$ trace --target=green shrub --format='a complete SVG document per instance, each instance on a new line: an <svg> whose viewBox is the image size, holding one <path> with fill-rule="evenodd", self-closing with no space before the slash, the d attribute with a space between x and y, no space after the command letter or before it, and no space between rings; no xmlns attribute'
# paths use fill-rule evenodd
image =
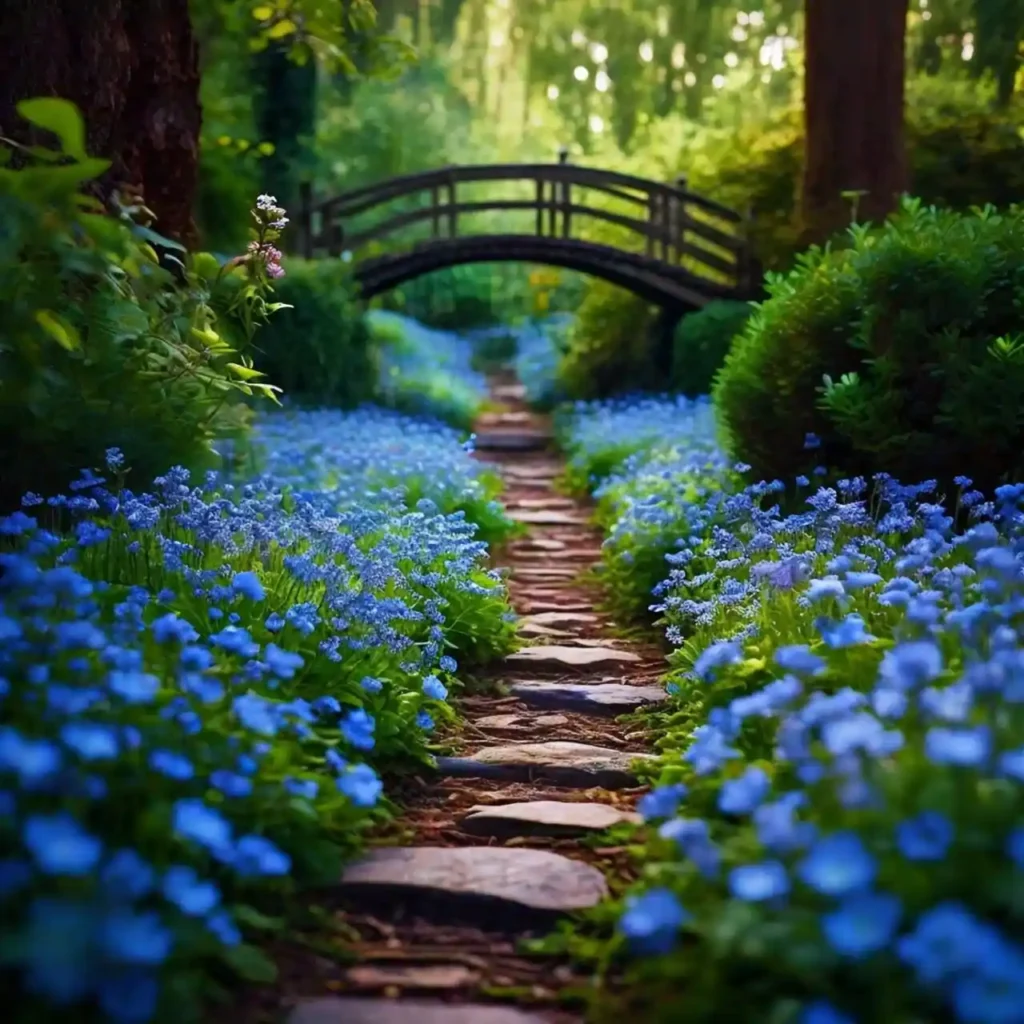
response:
<svg viewBox="0 0 1024 1024"><path fill-rule="evenodd" d="M899 214L881 228L851 228L849 248L833 252L815 248L800 258L793 273L770 280L769 297L755 312L729 354L714 391L732 455L750 465L755 476L790 478L818 463L846 474L888 473L904 481L936 478L949 490L956 475L967 474L984 490L1024 470L1024 345L1019 334L1024 293L1024 210L1000 215L990 208L970 215L924 208L908 199Z"/></svg>
<svg viewBox="0 0 1024 1024"><path fill-rule="evenodd" d="M571 330L567 350L561 362L559 375L562 391L572 399L592 399L655 386L650 355L650 338L655 312L643 299L599 279L594 278L580 306L577 318Z"/></svg>
<svg viewBox="0 0 1024 1024"><path fill-rule="evenodd" d="M243 431L247 411L233 399L241 394L270 393L246 355L256 324L266 318L267 265L248 256L225 268L209 253L186 257L177 277L161 265L151 243L174 246L137 222L151 216L141 205L121 208L121 218L106 215L79 190L106 170L109 162L86 156L82 119L72 104L56 99L29 100L18 107L27 120L58 135L61 152L23 153L23 168L0 167L0 507L14 507L27 490L54 494L86 466L100 466L106 449L119 447L133 468L133 484L141 485L176 464L197 469L215 460L214 439ZM276 232L263 225L259 251L270 256ZM230 345L219 331L228 329L237 342Z"/></svg>
<svg viewBox="0 0 1024 1024"><path fill-rule="evenodd" d="M1024 193L1024 140L1019 132L1024 122L1024 106L1018 101L1006 109L993 108L990 90L974 82L922 77L908 81L907 124L907 149L910 166L910 192L925 202L964 210L989 203L1001 206L1016 202ZM686 150L679 169L687 174L691 187L753 217L748 232L756 255L768 270L789 269L798 250L800 231L797 208L803 153L802 113L798 107L774 111L767 121L746 124L737 129L704 132Z"/></svg>
<svg viewBox="0 0 1024 1024"><path fill-rule="evenodd" d="M675 332L673 349L672 388L691 398L710 393L713 378L723 364L733 340L744 327L752 312L752 305L747 302L721 300L711 302L703 309L685 316L680 322Z"/></svg>
<svg viewBox="0 0 1024 1024"><path fill-rule="evenodd" d="M286 274L275 283L279 299L293 307L281 311L260 335L257 364L293 400L303 403L351 408L374 398L378 375L369 330L357 301L349 267L339 260L307 261L290 257L286 262Z"/></svg>

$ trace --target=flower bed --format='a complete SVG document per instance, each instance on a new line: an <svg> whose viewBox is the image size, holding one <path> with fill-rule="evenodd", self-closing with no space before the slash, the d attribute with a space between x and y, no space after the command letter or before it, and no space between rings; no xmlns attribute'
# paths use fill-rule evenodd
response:
<svg viewBox="0 0 1024 1024"><path fill-rule="evenodd" d="M882 476L870 491L861 479L815 489L804 479L801 509L783 512L780 483L740 487L698 431L689 463L684 439L641 457L604 483L603 509L612 513L611 558L622 560L635 545L669 551L655 606L673 643L670 708L649 718L659 748L658 787L640 803L645 818L643 882L621 910L611 952L629 955L629 999L640 1020L828 1023L942 1020L1006 1024L1024 1019L1024 793L1024 648L1024 486L1004 486L989 502L964 479L952 509L939 503L932 484L906 488ZM619 448L623 430L607 431Z"/></svg>
<svg viewBox="0 0 1024 1024"><path fill-rule="evenodd" d="M444 701L460 663L501 656L510 649L513 630L506 592L484 563L486 548L469 517L482 509L493 526L497 513L453 433L370 412L266 417L259 428L267 473L242 483L210 477L198 485L174 469L149 493L132 493L118 451L110 451L104 479L86 471L64 497L26 500L24 510L0 521L0 707L0 894L4 958L31 1021L91 1010L113 1021L187 1020L207 987L210 965L218 961L250 978L271 969L241 933L265 920L259 909L302 886L333 881L367 825L385 813L379 771L424 761L433 723L453 714Z"/></svg>

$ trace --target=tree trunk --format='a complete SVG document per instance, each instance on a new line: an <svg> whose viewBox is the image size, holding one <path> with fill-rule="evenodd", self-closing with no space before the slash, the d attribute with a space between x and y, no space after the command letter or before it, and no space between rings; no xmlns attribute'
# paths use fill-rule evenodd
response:
<svg viewBox="0 0 1024 1024"><path fill-rule="evenodd" d="M51 95L75 102L86 120L89 153L112 160L112 166L98 190L104 196L117 184L137 187L157 217L157 230L188 245L195 240L191 209L196 188L200 125L198 56L186 0L11 0L0 0L0 133L19 141L51 141L31 134L14 109L20 100Z"/></svg>
<svg viewBox="0 0 1024 1024"><path fill-rule="evenodd" d="M907 0L805 0L805 123L806 147L801 209L804 243L822 242L851 222L851 202L842 192L863 191L857 202L858 220L881 220L896 207L909 182L904 133L904 85Z"/></svg>

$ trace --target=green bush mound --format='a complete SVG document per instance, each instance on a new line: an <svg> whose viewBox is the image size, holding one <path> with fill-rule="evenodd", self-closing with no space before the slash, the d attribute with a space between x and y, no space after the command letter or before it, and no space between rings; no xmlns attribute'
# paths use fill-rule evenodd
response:
<svg viewBox="0 0 1024 1024"><path fill-rule="evenodd" d="M290 257L285 260L286 274L275 282L275 291L280 301L293 307L280 310L260 336L257 364L294 402L350 409L372 399L377 385L378 373L370 331L358 304L349 266L335 259L309 261Z"/></svg>
<svg viewBox="0 0 1024 1024"><path fill-rule="evenodd" d="M716 374L723 364L733 340L741 331L750 317L753 307L749 302L717 300L711 302L701 310L684 317L675 330L671 382L672 389L692 398L709 393Z"/></svg>
<svg viewBox="0 0 1024 1024"><path fill-rule="evenodd" d="M908 199L899 214L881 228L851 228L848 249L810 249L789 275L771 277L768 300L759 306L734 345L716 382L714 396L732 455L750 465L754 477L790 479L819 464L851 476L886 472L906 482L935 478L950 492L954 477L968 473L980 488L989 488L1024 471L1024 342L1019 334L1024 293L1024 209L999 214L991 208L968 214L937 210Z"/></svg>
<svg viewBox="0 0 1024 1024"><path fill-rule="evenodd" d="M4 242L0 262L0 509L16 508L25 491L55 494L85 466L101 465L105 450L118 447L133 468L133 485L142 486L175 464L196 470L218 463L215 441L243 434L248 414L239 399L257 392L270 393L248 355L256 328L273 308L265 303L277 231L269 227L269 210L254 210L261 227L252 252L242 260L224 266L210 254L180 255L173 272L150 243L171 251L176 245L145 227L152 215L138 201L125 199L111 217L81 190L108 169L109 161L89 157L84 150L85 127L74 105L58 99L35 99L18 105L25 118L57 135L60 150L23 153L24 167L0 166L0 223Z"/></svg>
<svg viewBox="0 0 1024 1024"><path fill-rule="evenodd" d="M596 278L582 301L558 372L562 388L567 397L574 399L593 399L634 390L642 390L655 385L649 341L655 315L653 309L640 297Z"/></svg>

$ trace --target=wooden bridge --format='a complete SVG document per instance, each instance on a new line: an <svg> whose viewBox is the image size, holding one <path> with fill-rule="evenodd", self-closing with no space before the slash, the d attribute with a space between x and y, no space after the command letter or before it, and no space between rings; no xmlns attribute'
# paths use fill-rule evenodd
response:
<svg viewBox="0 0 1024 1024"><path fill-rule="evenodd" d="M355 275L364 298L370 298L412 279L458 264L514 261L555 266L593 275L625 288L674 315L698 308L713 298L753 298L760 286L761 273L748 252L742 215L688 189L683 178L671 185L617 172L569 164L564 157L558 163L456 166L398 177L323 200L315 200L308 186L304 187L297 227L298 250L307 258L323 254L354 259ZM477 234L467 222L479 214L501 214L503 229L512 214L527 215L527 231ZM509 184L520 194L514 198L467 198L475 185ZM409 228L420 235L381 252L384 242ZM366 225L366 216L379 216Z"/></svg>

